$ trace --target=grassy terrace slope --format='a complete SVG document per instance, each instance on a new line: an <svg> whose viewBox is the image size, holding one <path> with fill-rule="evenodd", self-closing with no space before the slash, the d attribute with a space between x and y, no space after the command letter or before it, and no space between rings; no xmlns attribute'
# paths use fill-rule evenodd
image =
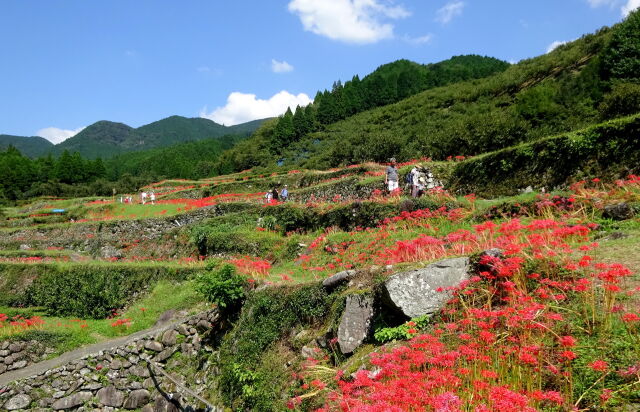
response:
<svg viewBox="0 0 640 412"><path fill-rule="evenodd" d="M476 347L487 347L480 328L466 326L465 311L440 315L433 323L419 318L414 327L400 319L377 317L369 341L351 357L342 356L330 341L335 336L345 296L352 294L375 294L379 283L392 273L451 256L468 255L496 246L510 250L508 271L516 290L486 278L466 292L466 304L488 312L510 304L497 296L530 296L543 313L562 313L561 321L554 316L543 322L553 333L537 329L534 334L506 319L491 325L492 334L522 340L510 346L491 345L490 363L467 359L456 365L477 372L462 380L470 392L472 378L486 380L488 385L505 386L524 397L519 401L541 410L558 404L597 408L603 387L614 391L610 405L638 402L637 383L619 374L633 367L638 358L634 314L638 314L638 302L632 292L638 283L634 273L623 271L609 282L617 287L588 289L593 296L565 290L570 283L545 283L530 275L542 273L554 282L577 282L598 272L592 262L573 274L570 262L583 262L585 253L597 261L625 263L635 272L638 268L637 241L640 235L639 219L612 220L603 209L625 201L632 213L640 207L640 184L635 176L612 185L595 182L582 183L564 191L544 194L534 192L499 198L461 197L437 189L418 199L382 194L383 165L368 164L322 172L301 171L261 176L250 171L196 181L168 180L148 186L158 194L156 205L124 204L112 199L42 199L7 210L0 232L0 296L0 311L16 321L2 320L0 339L39 340L58 352L147 328L169 309L181 313L203 309L209 304L197 290L201 273L211 273L228 262L242 278L272 286L260 292L248 292L245 310L231 316L236 326L219 345L220 377L212 377L209 398L235 409L280 410L287 403L306 411L340 398L353 405L371 402L333 379L339 369L352 373L363 364L371 368L368 354L402 346L418 357L416 346L404 340L418 333L433 333L440 321L465 331ZM358 281L328 294L317 282L344 269L358 269ZM454 177L480 158L464 161L434 162L430 165L440 178ZM262 194L271 186L289 184L292 200L285 204L263 205ZM572 384L534 369L545 358L555 367L571 373ZM637 126L637 116L601 125L598 130L628 131ZM386 391L395 379L384 374L376 390L390 406L396 398ZM509 351L532 346L539 347L534 360L518 357ZM312 348L318 360L306 363L299 353L303 346ZM589 366L599 359L613 372L603 376ZM562 356L564 349L577 355L573 370ZM573 336L576 346L563 347L555 337ZM452 335L442 342L455 350L460 338ZM489 396L479 392L475 401L456 394L467 405ZM615 133L600 133L614 143L622 139ZM620 311L611 314L604 309L615 302ZM52 208L66 208L67 214L51 214ZM489 300L485 294L493 288L500 291ZM457 373L439 365L439 374ZM532 308L516 306L508 310L527 311ZM596 322L589 320L592 312L600 314ZM382 344L392 339L397 341L386 349ZM446 381L440 389L455 390ZM432 398L411 396L431 403ZM427 383L428 376L413 378ZM379 364L383 371L393 365ZM412 165L403 165L402 174Z"/></svg>

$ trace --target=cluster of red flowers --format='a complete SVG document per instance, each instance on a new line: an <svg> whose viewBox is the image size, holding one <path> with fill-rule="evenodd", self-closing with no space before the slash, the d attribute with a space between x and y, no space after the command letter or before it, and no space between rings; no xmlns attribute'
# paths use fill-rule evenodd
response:
<svg viewBox="0 0 640 412"><path fill-rule="evenodd" d="M131 319L129 318L120 318L111 323L111 327L117 328L118 327L123 327L127 328L131 326Z"/></svg>
<svg viewBox="0 0 640 412"><path fill-rule="evenodd" d="M253 278L261 277L262 278L267 277L271 268L271 264L269 261L258 258L254 258L249 256L239 257L240 258L231 259L230 262L237 267L240 272L245 274Z"/></svg>
<svg viewBox="0 0 640 412"><path fill-rule="evenodd" d="M583 398L575 395L572 388L573 363L579 356L580 339L571 335L571 331L583 331L590 335L607 332L615 319L625 325L631 335L637 330L640 314L625 309L618 304L620 294L634 294L638 289L625 291L623 281L632 274L624 265L599 263L588 253L599 245L589 242L590 225L573 225L549 219L532 220L527 225L517 218L498 224L490 221L474 226L474 231L458 230L441 237L421 235L411 241L399 241L380 255L383 263L431 260L453 255L467 254L495 247L503 251L503 257L484 256L479 262L480 272L458 287L440 291L454 295L430 333L417 334L409 342L371 355L372 370L361 370L349 377L340 372L334 377L335 389L328 393L326 407L320 410L378 411L429 410L454 412L470 410L475 412L504 411L532 412L542 408L576 409ZM601 382L612 369L606 359L597 359L586 366L597 374L595 383ZM389 220L386 224L442 215L445 211L429 212L407 213ZM561 303L569 299L582 304L582 309L574 314L559 311ZM640 365L629 365L624 371L630 370L636 380L640 380ZM600 388L603 405L614 395L614 391ZM326 383L306 384L309 389L327 392ZM289 405L294 408L302 398L293 398ZM317 247L326 240L320 237L312 246Z"/></svg>
<svg viewBox="0 0 640 412"><path fill-rule="evenodd" d="M27 329L36 328L44 324L44 321L40 317L36 316L26 318L20 315L17 315L10 318L7 314L0 313L0 331L6 328L10 328L15 332L22 331Z"/></svg>

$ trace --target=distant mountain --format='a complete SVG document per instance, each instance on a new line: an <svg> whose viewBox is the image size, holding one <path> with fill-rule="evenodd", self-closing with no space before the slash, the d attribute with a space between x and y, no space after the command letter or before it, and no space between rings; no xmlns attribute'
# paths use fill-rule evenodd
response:
<svg viewBox="0 0 640 412"><path fill-rule="evenodd" d="M0 150L4 150L11 145L18 149L20 152L29 157L38 157L44 155L52 149L54 145L49 141L41 137L37 136L26 137L0 134Z"/></svg>
<svg viewBox="0 0 640 412"><path fill-rule="evenodd" d="M204 118L189 118L178 116L173 116L136 128L120 123L108 121L99 121L87 127L76 135L56 145L41 137L28 137L5 135L0 135L0 149L4 149L10 145L16 147L20 152L29 157L37 157L51 153L57 156L61 154L66 150L70 152L79 152L83 157L90 158L100 157L105 159L119 154L169 146L181 143L197 141L231 135L247 136L254 132L266 119L257 120L233 126L224 126Z"/></svg>
<svg viewBox="0 0 640 412"><path fill-rule="evenodd" d="M249 135L261 125L264 120L258 120L234 126L227 127L204 118L189 118L178 116L172 116L134 129L124 124L105 121L99 121L89 126L76 135L55 146L52 153L60 154L65 150L72 152L78 152L85 157L92 158L100 157L105 158L124 153L168 146L180 143L220 137L227 135Z"/></svg>

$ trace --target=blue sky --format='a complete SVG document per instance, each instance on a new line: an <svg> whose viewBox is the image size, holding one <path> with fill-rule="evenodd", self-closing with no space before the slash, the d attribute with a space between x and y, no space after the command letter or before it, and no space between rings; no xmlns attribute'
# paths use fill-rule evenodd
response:
<svg viewBox="0 0 640 412"><path fill-rule="evenodd" d="M436 62L456 55L473 53L497 57L511 62L545 53L553 43L567 41L620 21L628 10L640 6L640 0L546 0L526 1L502 0L183 0L0 0L0 134L41 135L57 143L97 120L119 121L135 127L175 114L190 117L205 116L227 125L282 113L288 105L308 103L318 89L329 88L334 80L366 75L380 65L402 58L422 63Z"/></svg>

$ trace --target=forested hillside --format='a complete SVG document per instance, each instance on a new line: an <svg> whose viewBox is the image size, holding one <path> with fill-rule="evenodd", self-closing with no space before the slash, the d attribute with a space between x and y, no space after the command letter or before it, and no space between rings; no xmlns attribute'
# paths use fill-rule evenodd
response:
<svg viewBox="0 0 640 412"><path fill-rule="evenodd" d="M92 195L109 196L114 188L118 193L135 191L144 184L167 177L193 179L207 177L217 173L215 159L224 151L246 137L241 135L227 135L220 137L176 144L172 146L122 154L108 159L104 161L100 158L92 159L84 158L77 152L71 153L65 150L58 158L51 155L34 159L24 155L14 147L10 147L5 151L0 151L0 175L4 177L0 182L0 204L4 200L12 201L37 196L83 196Z"/></svg>
<svg viewBox="0 0 640 412"><path fill-rule="evenodd" d="M23 136L0 135L0 150L6 149L10 146L15 147L27 156L32 157L36 157L44 155L53 147L52 143L42 137L36 136L27 137Z"/></svg>
<svg viewBox="0 0 640 412"><path fill-rule="evenodd" d="M263 120L258 120L230 127L220 125L208 119L202 118L187 118L179 116L172 116L134 129L124 124L105 121L99 121L89 126L73 137L55 146L53 153L58 155L67 150L71 152L79 152L83 157L94 158L98 157L107 158L119 154L168 146L180 143L218 137L235 134L242 135L249 135L259 127Z"/></svg>
<svg viewBox="0 0 640 412"><path fill-rule="evenodd" d="M640 57L640 13L634 12L624 22L562 46L550 53L520 62L493 76L430 89L395 103L371 109L329 124L323 123L328 100L349 101L345 96L353 83L334 84L334 90L317 96L314 104L293 114L288 112L275 123L267 123L254 136L221 157L219 168L226 172L258 166L274 166L278 159L283 166L321 168L371 160L384 161L393 156L403 160L425 156L440 159L458 155L471 156L554 134L578 129L605 120L640 112L640 86L638 78ZM313 124L300 132L299 124ZM410 62L397 62L398 67L409 66Z"/></svg>

